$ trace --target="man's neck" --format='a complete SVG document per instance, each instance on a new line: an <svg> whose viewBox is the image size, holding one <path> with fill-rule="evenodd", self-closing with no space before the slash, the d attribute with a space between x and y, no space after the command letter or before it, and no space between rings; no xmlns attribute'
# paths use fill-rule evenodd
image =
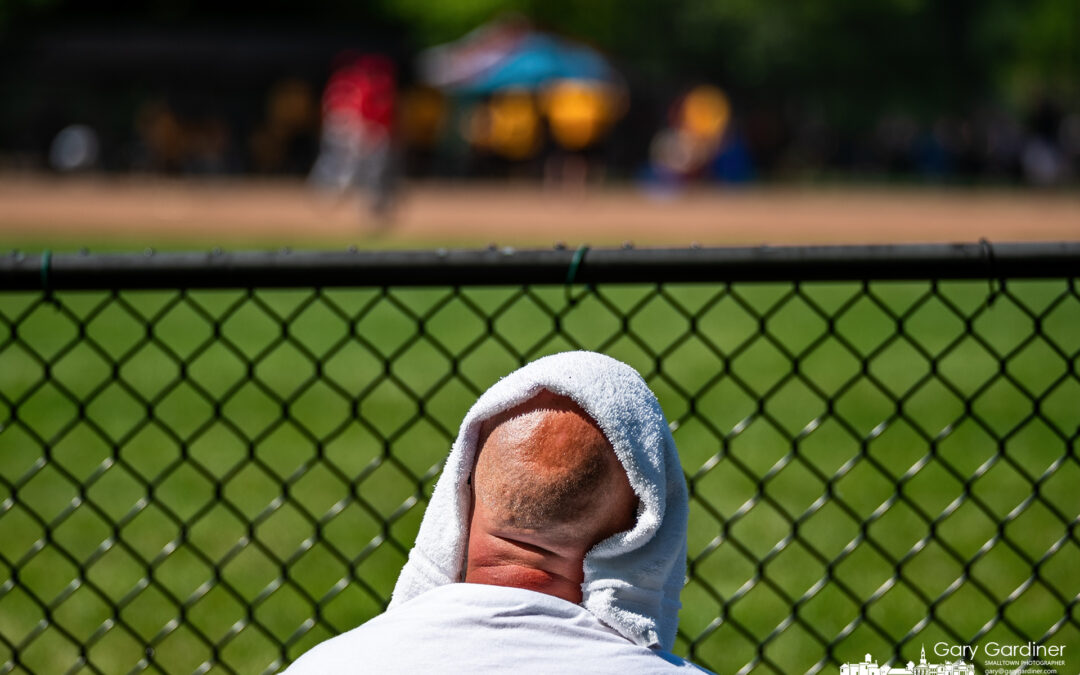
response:
<svg viewBox="0 0 1080 675"><path fill-rule="evenodd" d="M468 559L465 582L520 588L555 596L576 604L582 601L581 584L583 580L583 557L567 556L534 544L506 537L474 532L470 535Z"/></svg>

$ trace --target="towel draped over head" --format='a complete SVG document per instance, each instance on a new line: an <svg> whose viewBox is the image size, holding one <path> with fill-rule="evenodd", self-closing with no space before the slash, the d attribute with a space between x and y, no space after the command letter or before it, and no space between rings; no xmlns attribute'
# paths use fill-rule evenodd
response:
<svg viewBox="0 0 1080 675"><path fill-rule="evenodd" d="M636 526L599 542L584 558L583 606L606 624L641 647L672 649L678 623L679 595L684 583L687 542L687 489L678 454L665 417L654 394L634 368L602 354L580 351L551 355L533 362L499 380L476 401L465 417L424 516L414 546L394 588L390 609L437 586L462 581L467 551L471 489L468 480L473 469L481 425L486 420L535 396L542 389L573 399L600 426L621 463L639 500Z"/></svg>

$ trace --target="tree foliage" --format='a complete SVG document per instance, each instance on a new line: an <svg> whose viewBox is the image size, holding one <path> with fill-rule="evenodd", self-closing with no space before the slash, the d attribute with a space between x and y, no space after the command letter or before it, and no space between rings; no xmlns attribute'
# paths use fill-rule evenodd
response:
<svg viewBox="0 0 1080 675"><path fill-rule="evenodd" d="M1073 0L692 0L377 0L357 3L353 0L279 0L216 2L205 0L0 0L0 39L20 32L20 23L40 29L75 18L122 19L127 23L180 21L255 26L268 22L394 31L416 48L456 39L478 25L506 13L524 14L543 26L595 44L637 76L657 81L710 80L748 96L807 101L841 117L895 108L917 115L962 109L989 100L1015 106L1039 93L1049 93L1075 103L1080 96L1080 2Z"/></svg>
<svg viewBox="0 0 1080 675"><path fill-rule="evenodd" d="M465 31L505 12L520 12L551 28L590 41L643 74L708 78L739 90L817 101L834 108L898 107L913 113L953 110L991 99L1014 105L1041 91L1076 99L1080 76L1080 4L1073 0L839 0L594 0L585 4L576 0L382 0L385 11L405 23L420 44L432 44L460 37Z"/></svg>

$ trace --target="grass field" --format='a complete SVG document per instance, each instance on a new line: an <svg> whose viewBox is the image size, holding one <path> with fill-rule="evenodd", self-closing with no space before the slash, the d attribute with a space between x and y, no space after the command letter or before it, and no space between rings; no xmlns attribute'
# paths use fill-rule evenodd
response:
<svg viewBox="0 0 1080 675"><path fill-rule="evenodd" d="M279 667L314 644L380 613L417 530L424 502L462 416L480 391L525 360L579 346L602 351L634 365L653 386L673 426L691 486L690 573L677 651L716 671L802 672L863 656L918 658L920 643L1037 639L1067 645L1072 673L1080 646L1075 599L1080 592L1078 420L1080 413L1080 295L1066 281L1015 282L988 308L986 283L802 284L601 287L591 294L557 288L376 290L60 293L55 307L34 294L0 293L0 652L1 672L196 672L210 666L250 674Z"/></svg>

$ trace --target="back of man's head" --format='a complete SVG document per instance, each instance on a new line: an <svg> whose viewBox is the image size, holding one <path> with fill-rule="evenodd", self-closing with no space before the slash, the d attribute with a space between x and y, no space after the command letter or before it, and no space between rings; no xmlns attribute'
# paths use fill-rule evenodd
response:
<svg viewBox="0 0 1080 675"><path fill-rule="evenodd" d="M565 597L565 593L538 588L537 580L544 580L532 572L544 572L566 582L557 584L560 591L581 583L583 557L594 544L616 533L630 529L635 521L637 501L623 468L606 437L592 418L570 399L545 390L528 401L486 421L482 426L473 478L474 497L470 533L467 580L527 587ZM485 579L494 572L495 580Z"/></svg>

